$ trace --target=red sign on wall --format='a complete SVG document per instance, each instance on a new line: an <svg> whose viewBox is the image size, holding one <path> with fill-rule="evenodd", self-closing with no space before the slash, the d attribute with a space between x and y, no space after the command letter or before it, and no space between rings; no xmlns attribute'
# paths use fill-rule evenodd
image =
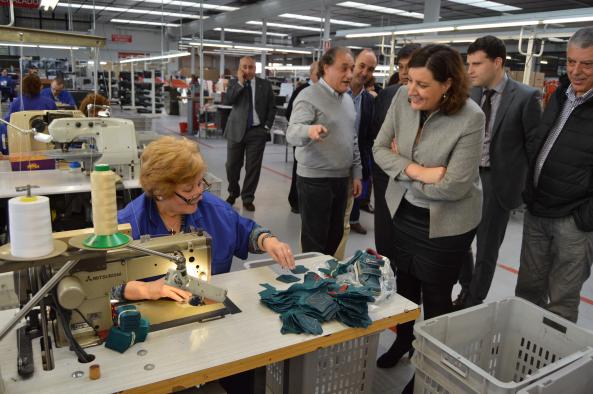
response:
<svg viewBox="0 0 593 394"><path fill-rule="evenodd" d="M112 34L112 42L119 42L128 43L132 43L132 35L128 35Z"/></svg>
<svg viewBox="0 0 593 394"><path fill-rule="evenodd" d="M14 7L18 8L22 8L35 9L39 8L40 2L40 0L14 0L13 3ZM9 6L10 2L7 0L0 0L0 6Z"/></svg>

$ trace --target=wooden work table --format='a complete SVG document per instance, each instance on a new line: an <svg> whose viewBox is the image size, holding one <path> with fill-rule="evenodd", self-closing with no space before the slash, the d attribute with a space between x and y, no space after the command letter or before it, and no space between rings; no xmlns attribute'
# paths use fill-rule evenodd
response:
<svg viewBox="0 0 593 394"><path fill-rule="evenodd" d="M55 369L51 371L42 371L39 349L39 338L33 342L35 357L35 372L32 378L23 381L17 374L16 360L17 356L16 336L14 329L0 344L0 370L7 394L18 393L82 393L86 394L122 392L129 393L166 393L193 386L297 356L352 339L368 335L417 318L420 312L417 305L396 294L376 308L369 308L373 324L366 329L350 328L336 321L323 324L323 334L318 336L289 334L283 336L280 331L282 325L278 315L260 303L258 293L263 290L259 283L269 283L279 289L284 289L290 286L275 280L278 275L278 268L273 265L212 276L212 284L228 289L228 297L241 309L241 313L226 316L222 319L201 323L194 323L151 333L146 342L137 344L121 354L101 346L86 349L97 358L91 364L100 364L101 379L93 381L89 379L89 364L80 364L73 353L64 348L54 349ZM318 256L299 261L303 266L312 267L328 259L328 256ZM0 312L0 325L5 324L15 310ZM83 371L85 376L78 378L71 377L75 371ZM137 355L140 349L148 351L144 356ZM152 363L153 369L147 368Z"/></svg>

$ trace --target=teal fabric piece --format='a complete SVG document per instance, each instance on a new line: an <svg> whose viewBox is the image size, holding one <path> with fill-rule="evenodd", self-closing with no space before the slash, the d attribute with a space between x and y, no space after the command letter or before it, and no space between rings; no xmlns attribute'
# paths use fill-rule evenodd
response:
<svg viewBox="0 0 593 394"><path fill-rule="evenodd" d="M321 323L336 319L350 327L368 327L372 322L368 314L368 302L375 301L370 288L364 287L357 287L350 285L339 285L334 278L324 278L313 272L307 272L302 283L295 283L285 290L279 290L268 284L261 284L265 289L259 293L261 302L279 315L283 325L281 330L282 334L293 333L305 333L317 335L323 333ZM331 269L341 270L342 266L336 261Z"/></svg>
<svg viewBox="0 0 593 394"><path fill-rule="evenodd" d="M116 327L112 327L109 332L108 336L105 343L105 347L119 352L123 353L134 344L134 338L135 334L131 332L127 332L120 329Z"/></svg>
<svg viewBox="0 0 593 394"><path fill-rule="evenodd" d="M135 341L136 343L145 341L147 336L150 329L150 324L148 320L149 319L141 318L140 321L138 328L134 330L135 334Z"/></svg>
<svg viewBox="0 0 593 394"><path fill-rule="evenodd" d="M294 269L293 269L290 271L294 274L301 274L305 273L309 271L309 269L302 265L296 265Z"/></svg>
<svg viewBox="0 0 593 394"><path fill-rule="evenodd" d="M299 282L300 280L299 278L292 275L291 275L284 274L277 277L276 280L285 283L290 283Z"/></svg>
<svg viewBox="0 0 593 394"><path fill-rule="evenodd" d="M117 321L118 321L118 326L121 330L129 332L136 330L140 326L141 315L139 311L130 309L128 309L119 313Z"/></svg>

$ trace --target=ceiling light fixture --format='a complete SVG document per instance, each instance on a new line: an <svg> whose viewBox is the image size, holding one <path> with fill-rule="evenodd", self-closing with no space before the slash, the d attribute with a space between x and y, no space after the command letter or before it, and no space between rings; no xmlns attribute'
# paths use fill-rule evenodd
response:
<svg viewBox="0 0 593 394"><path fill-rule="evenodd" d="M279 17L292 19L303 20L321 23L325 21L325 18L324 18L288 13L279 15ZM330 19L330 23L336 25L345 25L357 27L367 27L372 25L365 23L354 22L335 19Z"/></svg>
<svg viewBox="0 0 593 394"><path fill-rule="evenodd" d="M521 8L500 3L492 1L462 0L448 0L454 3L472 6L480 8L487 9L494 11L506 12L511 11L516 11L521 10Z"/></svg>
<svg viewBox="0 0 593 394"><path fill-rule="evenodd" d="M261 31L257 31L240 29L228 28L224 28L224 32L249 34L261 36L264 33ZM266 35L269 36L288 37L289 35L290 34L282 33L270 32L266 32ZM220 31L223 29L221 28L215 28L214 31Z"/></svg>
<svg viewBox="0 0 593 394"><path fill-rule="evenodd" d="M162 4L179 6L186 7L200 8L200 2L196 2L169 0L133 0L131 1L150 3L161 5ZM240 9L237 7L211 4L203 3L202 5L203 9L219 11L234 11Z"/></svg>
<svg viewBox="0 0 593 394"><path fill-rule="evenodd" d="M335 5L349 8L362 9L360 10L370 11L389 14L414 18L420 19L424 19L424 14L415 12L409 12L404 10L393 8L379 6L373 5L357 2L348 1L346 2L339 3Z"/></svg>
<svg viewBox="0 0 593 394"><path fill-rule="evenodd" d="M133 20L123 19L112 19L109 21L113 23L130 24L143 25L158 26L175 27L179 27L180 25L179 24L167 23L158 22L146 21Z"/></svg>
<svg viewBox="0 0 593 394"><path fill-rule="evenodd" d="M287 24L275 23L267 22L267 26L282 28L288 29L301 30L320 32L323 30L320 28L309 27L296 25ZM247 21L246 24L255 25L263 25L263 22L259 21Z"/></svg>
<svg viewBox="0 0 593 394"><path fill-rule="evenodd" d="M190 56L191 54L192 53L185 51L187 52L183 52L173 53L165 55L148 57L142 57L123 59L118 62L121 64L137 62L144 62L156 60L168 59L181 57Z"/></svg>
<svg viewBox="0 0 593 394"><path fill-rule="evenodd" d="M148 15L163 16L167 16L177 18L200 19L199 15L193 14L180 13L170 12L165 12L142 9L130 8L117 7L105 6L96 6L85 4L78 4L76 3L64 4L61 3L56 6L77 9L84 9L107 12L128 13ZM205 20L208 17L204 17Z"/></svg>
<svg viewBox="0 0 593 394"><path fill-rule="evenodd" d="M535 20L531 20L529 21L516 21L510 22L490 23L484 24L464 25L458 26L454 29L459 30L470 30L485 29L500 28L522 26L533 26L539 24L539 21Z"/></svg>

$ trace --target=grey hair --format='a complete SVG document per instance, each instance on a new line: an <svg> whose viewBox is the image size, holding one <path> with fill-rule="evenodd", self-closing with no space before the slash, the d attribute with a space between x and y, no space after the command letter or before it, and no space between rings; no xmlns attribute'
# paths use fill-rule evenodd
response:
<svg viewBox="0 0 593 394"><path fill-rule="evenodd" d="M336 58L338 54L348 54L352 57L352 53L349 48L343 47L333 47L323 54L321 58L318 63L318 75L320 78L324 76L324 66L327 65L332 66L335 62Z"/></svg>
<svg viewBox="0 0 593 394"><path fill-rule="evenodd" d="M593 46L593 27L586 27L578 30L572 35L568 42L568 46L575 46L583 49Z"/></svg>

